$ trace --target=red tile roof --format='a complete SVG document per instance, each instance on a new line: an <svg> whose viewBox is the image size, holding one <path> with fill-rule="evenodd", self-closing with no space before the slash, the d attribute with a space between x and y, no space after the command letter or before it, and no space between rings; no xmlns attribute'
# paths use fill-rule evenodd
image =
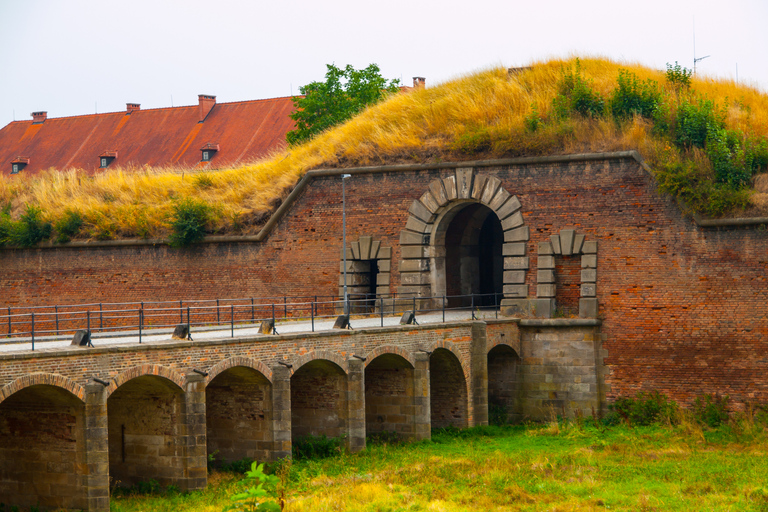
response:
<svg viewBox="0 0 768 512"><path fill-rule="evenodd" d="M22 156L29 158L28 163L20 173L27 174L50 168L60 169L81 168L91 172L98 171L101 156L118 154L111 165L198 166L202 158L201 148L218 148L210 163L201 164L216 168L244 162L267 155L270 151L284 146L286 133L295 127L288 115L295 109L291 97L215 104L206 114L212 97L201 95L200 105L140 110L136 104L129 104L126 112L119 112L57 118L43 118L43 122L15 121L0 129L0 173L11 174L11 162ZM204 122L199 122L201 114L205 114Z"/></svg>

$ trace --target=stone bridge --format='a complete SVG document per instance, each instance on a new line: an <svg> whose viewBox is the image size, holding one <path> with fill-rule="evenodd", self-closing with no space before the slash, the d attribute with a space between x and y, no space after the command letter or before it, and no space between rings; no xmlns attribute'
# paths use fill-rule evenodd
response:
<svg viewBox="0 0 768 512"><path fill-rule="evenodd" d="M604 400L603 355L599 319L524 320L508 319L325 332L198 341L171 341L129 346L103 346L5 354L0 357L0 502L20 506L109 511L109 485L129 486L150 479L188 491L206 486L208 455L225 462L249 457L262 461L291 456L292 441L307 435L343 436L350 451L364 450L367 434L388 431L410 440L429 439L432 427L487 425L490 413L501 420L544 419L554 410L564 415L599 413Z"/></svg>

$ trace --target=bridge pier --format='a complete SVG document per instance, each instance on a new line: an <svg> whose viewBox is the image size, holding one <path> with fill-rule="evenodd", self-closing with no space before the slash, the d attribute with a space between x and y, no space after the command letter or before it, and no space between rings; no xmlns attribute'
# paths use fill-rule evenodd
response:
<svg viewBox="0 0 768 512"><path fill-rule="evenodd" d="M272 398L273 416L272 427L273 443L272 456L274 460L290 457L292 449L291 396L291 369L282 365L277 365L272 368Z"/></svg>
<svg viewBox="0 0 768 512"><path fill-rule="evenodd" d="M347 423L348 427L347 446L350 452L357 452L366 448L365 397L364 361L353 357L348 360L348 374L347 378L348 392L347 405L348 403L348 414Z"/></svg>
<svg viewBox="0 0 768 512"><path fill-rule="evenodd" d="M205 380L204 376L190 371L186 376L184 397L183 424L181 445L185 448L183 454L184 471L179 486L183 491L188 491L205 488L207 484L207 449L206 426L206 405Z"/></svg>
<svg viewBox="0 0 768 512"><path fill-rule="evenodd" d="M414 394L413 398L414 412L414 440L431 439L430 376L429 372L430 362L430 355L425 352L417 352L414 356L415 362L413 382L414 382Z"/></svg>
<svg viewBox="0 0 768 512"><path fill-rule="evenodd" d="M108 437L107 395L105 386L94 383L85 385L85 458L86 466L84 482L87 508L88 512L109 512L110 508L109 493L109 460Z"/></svg>

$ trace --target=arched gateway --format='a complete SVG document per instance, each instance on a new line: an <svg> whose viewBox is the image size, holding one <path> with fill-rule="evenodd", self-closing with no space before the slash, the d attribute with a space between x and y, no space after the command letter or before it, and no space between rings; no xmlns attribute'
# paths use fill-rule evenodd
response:
<svg viewBox="0 0 768 512"><path fill-rule="evenodd" d="M401 285L397 292L402 295L424 297L452 296L449 305L467 305L473 300L475 305L498 305L503 299L512 300L528 298L526 275L529 265L528 253L529 228L525 225L518 198L506 191L497 177L475 173L474 168L457 168L454 174L431 182L426 192L410 206L407 223L400 235L401 256L400 269Z"/></svg>

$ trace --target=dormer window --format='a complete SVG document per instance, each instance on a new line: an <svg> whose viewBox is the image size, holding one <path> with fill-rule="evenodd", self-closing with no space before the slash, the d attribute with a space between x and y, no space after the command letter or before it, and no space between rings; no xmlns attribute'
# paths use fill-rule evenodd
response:
<svg viewBox="0 0 768 512"><path fill-rule="evenodd" d="M108 167L117 157L117 151L105 150L100 156L100 163L99 168L103 169Z"/></svg>
<svg viewBox="0 0 768 512"><path fill-rule="evenodd" d="M201 161L208 162L212 160L215 155L219 150L219 144L213 143L207 143L201 148L202 154Z"/></svg>
<svg viewBox="0 0 768 512"><path fill-rule="evenodd" d="M20 156L13 160L12 161L11 174L17 174L21 171L27 166L29 162L29 158Z"/></svg>

